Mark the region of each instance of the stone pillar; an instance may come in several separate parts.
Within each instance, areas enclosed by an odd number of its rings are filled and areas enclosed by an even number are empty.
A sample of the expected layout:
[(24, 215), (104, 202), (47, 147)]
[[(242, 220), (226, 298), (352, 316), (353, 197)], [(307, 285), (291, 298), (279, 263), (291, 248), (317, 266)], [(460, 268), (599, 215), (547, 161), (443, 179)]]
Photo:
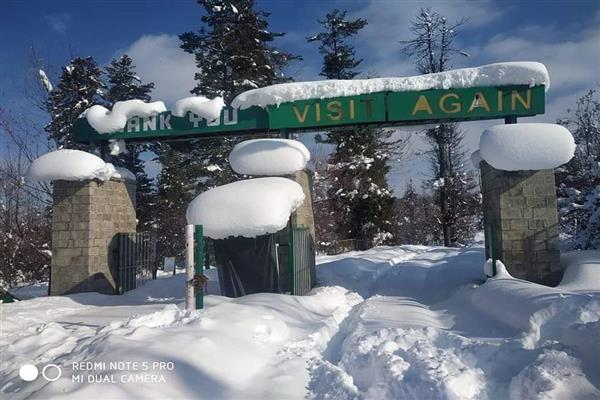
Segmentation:
[(313, 240), (315, 240), (315, 229), (314, 216), (312, 202), (312, 179), (307, 170), (297, 171), (293, 179), (302, 187), (305, 197), (303, 204), (292, 214), (292, 225), (296, 227), (309, 227)]
[[(511, 275), (515, 277), (547, 285), (554, 286), (560, 282), (561, 276), (558, 230), (558, 216), (554, 170), (518, 171), (504, 171), (495, 169), (482, 160), (481, 165), (481, 182), (485, 223), (486, 257), (490, 259), (490, 244), (495, 250), (496, 258), (503, 262)], [(494, 242), (491, 244), (490, 229), (492, 229)]]
[(95, 180), (79, 181), (59, 181), (54, 181), (52, 235), (52, 260), (50, 294), (55, 295), (93, 291), (108, 294), (116, 294), (116, 242), (115, 237), (117, 233), (136, 231), (135, 197), (135, 182), (116, 180), (101, 182)]

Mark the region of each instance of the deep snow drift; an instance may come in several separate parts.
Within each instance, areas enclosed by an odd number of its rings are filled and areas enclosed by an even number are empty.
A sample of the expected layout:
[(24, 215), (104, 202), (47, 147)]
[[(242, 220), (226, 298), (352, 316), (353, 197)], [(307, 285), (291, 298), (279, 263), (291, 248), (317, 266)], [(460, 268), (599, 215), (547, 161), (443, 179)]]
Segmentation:
[[(549, 288), (502, 275), (484, 282), (482, 247), (456, 249), (416, 246), (379, 247), (368, 251), (320, 257), (317, 270), (319, 286), (306, 297), (259, 293), (234, 300), (218, 296), (213, 268), (203, 312), (183, 311), (184, 275), (164, 276), (122, 296), (106, 296), (92, 293), (34, 299), (0, 306), (2, 313), (0, 392), (8, 399), (174, 398), (215, 399), (514, 399), (599, 399), (600, 371), (597, 361), (600, 356), (600, 287), (582, 281), (598, 275), (597, 253), (566, 257), (568, 277), (558, 288)], [(62, 367), (62, 377), (54, 383), (41, 378), (27, 383), (18, 377), (19, 366), (29, 362), (41, 368), (51, 362)], [(76, 380), (98, 379), (109, 376), (118, 383), (83, 383)], [(148, 379), (152, 376), (165, 382), (130, 383), (131, 379)], [(109, 362), (139, 362), (138, 368), (113, 365)], [(173, 368), (154, 366), (153, 362), (173, 362)], [(150, 363), (145, 371), (142, 362)]]

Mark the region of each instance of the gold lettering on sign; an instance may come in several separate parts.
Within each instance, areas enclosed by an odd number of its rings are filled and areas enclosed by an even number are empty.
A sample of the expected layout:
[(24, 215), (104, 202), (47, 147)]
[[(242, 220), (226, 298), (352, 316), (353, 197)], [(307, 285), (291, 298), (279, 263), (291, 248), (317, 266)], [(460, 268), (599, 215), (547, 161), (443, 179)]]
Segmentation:
[(316, 121), (319, 122), (320, 122), (321, 118), (321, 108), (320, 103), (316, 103), (315, 105), (316, 117)]
[(424, 95), (420, 95), (414, 107), (412, 112), (412, 116), (416, 115), (417, 112), (423, 111), (427, 111), (429, 115), (433, 114), (431, 107), (427, 99)]
[(304, 123), (308, 114), (309, 106), (307, 103), (304, 107), (303, 113), (301, 114), (297, 107), (294, 104), (293, 109), (293, 110), (299, 123)]
[(460, 98), (458, 94), (453, 93), (449, 93), (442, 96), (439, 101), (439, 108), (445, 113), (457, 113), (461, 111), (461, 105), (460, 101), (452, 102), (454, 103), (448, 104), (452, 107), (450, 109), (446, 108), (446, 104), (445, 102), (447, 98), (451, 98), (459, 100)]
[(531, 89), (527, 89), (526, 100), (521, 97), (521, 96), (517, 90), (512, 90), (511, 97), (511, 103), (512, 111), (515, 111), (516, 107), (516, 105), (517, 99), (526, 110), (530, 110), (531, 104)]
[(503, 93), (500, 89), (497, 93), (497, 103), (498, 111), (503, 111)]
[(351, 101), (350, 99), (349, 111), (350, 119), (354, 119), (355, 117), (355, 102), (353, 98)]
[(336, 121), (342, 119), (343, 115), (343, 111), (341, 102), (337, 101), (332, 101), (327, 104), (327, 109), (329, 112), (328, 114), (328, 118), (334, 121)]
[(483, 108), (488, 112), (490, 112), (490, 108), (486, 99), (482, 92), (477, 92), (470, 107), (468, 111), (470, 112), (476, 108)]

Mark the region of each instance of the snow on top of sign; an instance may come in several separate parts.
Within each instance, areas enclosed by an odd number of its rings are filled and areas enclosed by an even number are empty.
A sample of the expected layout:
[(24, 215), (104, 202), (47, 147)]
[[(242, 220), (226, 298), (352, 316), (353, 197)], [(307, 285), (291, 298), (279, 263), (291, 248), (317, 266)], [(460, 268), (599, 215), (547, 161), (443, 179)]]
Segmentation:
[(239, 181), (214, 188), (199, 195), (189, 205), (186, 213), (187, 223), (192, 224), (202, 224), (205, 236), (215, 239), (223, 239), (232, 236), (254, 237), (279, 231), (286, 226), (290, 216), (304, 201), (304, 194), (300, 185), (289, 179), (278, 177), (268, 177)]
[(95, 155), (84, 151), (61, 149), (43, 155), (32, 162), (29, 167), (26, 176), (31, 179), (41, 181), (64, 180), (75, 180), (98, 179), (103, 181), (108, 180), (115, 175), (115, 169), (113, 165), (109, 163), (105, 163), (102, 159)]
[(194, 96), (177, 100), (172, 111), (172, 115), (176, 117), (184, 117), (187, 112), (191, 112), (209, 121), (219, 118), (221, 111), (225, 105), (223, 98), (217, 97), (213, 99), (209, 99), (201, 96)]
[(507, 171), (552, 169), (566, 163), (573, 157), (576, 146), (572, 134), (564, 127), (556, 124), (536, 123), (520, 123), (516, 124), (497, 125), (485, 130), (480, 139), (479, 151), (482, 158), (494, 168)]
[(233, 100), (232, 107), (244, 109), (254, 106), (264, 107), (298, 100), (319, 99), (366, 94), (387, 91), (411, 91), (435, 89), (456, 89), (474, 87), (510, 85), (545, 85), (547, 90), (551, 82), (546, 68), (543, 64), (536, 62), (507, 62), (486, 65), (479, 67), (459, 69), (424, 75), (409, 77), (383, 78), (356, 80), (328, 80), (308, 82), (297, 82), (281, 84), (250, 90), (242, 93)]
[(229, 156), (229, 160), (232, 168), (237, 173), (249, 175), (266, 175), (275, 176), (292, 174), (305, 168), (307, 163), (310, 159), (310, 152), (301, 142), (288, 139), (256, 139), (240, 142), (235, 146)]
[(155, 115), (167, 110), (163, 102), (159, 101), (151, 103), (146, 103), (141, 100), (135, 99), (133, 100), (121, 101), (114, 104), (111, 111), (100, 105), (94, 105), (85, 111), (83, 115), (91, 126), (99, 133), (109, 133), (118, 131), (125, 128), (128, 119), (135, 117), (146, 117)]

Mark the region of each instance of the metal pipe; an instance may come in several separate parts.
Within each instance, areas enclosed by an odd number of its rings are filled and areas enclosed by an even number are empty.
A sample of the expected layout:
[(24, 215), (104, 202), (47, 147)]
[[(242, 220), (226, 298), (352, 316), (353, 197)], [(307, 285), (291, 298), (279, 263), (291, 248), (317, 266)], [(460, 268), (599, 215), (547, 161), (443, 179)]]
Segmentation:
[(188, 224), (185, 229), (186, 249), (186, 309), (191, 310), (196, 309), (196, 305), (193, 282), (194, 274), (194, 225)]

